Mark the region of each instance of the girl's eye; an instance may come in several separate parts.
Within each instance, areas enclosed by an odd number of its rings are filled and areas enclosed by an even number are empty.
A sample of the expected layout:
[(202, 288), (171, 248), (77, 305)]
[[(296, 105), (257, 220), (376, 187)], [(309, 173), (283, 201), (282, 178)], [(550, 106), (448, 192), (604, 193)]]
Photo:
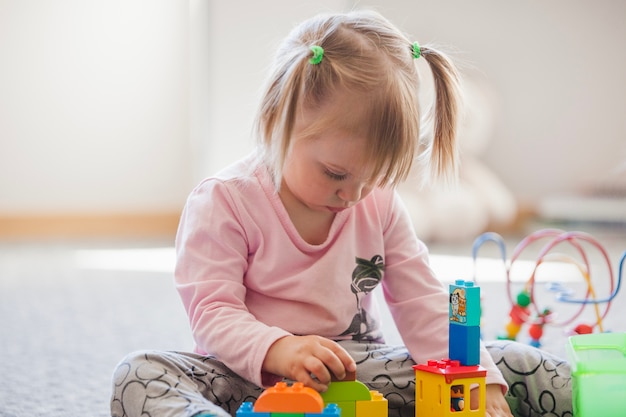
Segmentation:
[(347, 178), (347, 174), (339, 174), (331, 171), (327, 169), (324, 170), (325, 175), (326, 175), (333, 180), (337, 181), (341, 181), (346, 179)]

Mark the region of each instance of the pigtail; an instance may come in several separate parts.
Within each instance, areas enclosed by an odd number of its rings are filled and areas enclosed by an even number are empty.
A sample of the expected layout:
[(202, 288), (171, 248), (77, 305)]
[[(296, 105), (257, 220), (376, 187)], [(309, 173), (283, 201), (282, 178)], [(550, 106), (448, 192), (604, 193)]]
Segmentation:
[(433, 77), (435, 89), (435, 103), (432, 116), (433, 120), (433, 140), (429, 150), (430, 169), (431, 178), (455, 179), (457, 175), (458, 155), (456, 137), (459, 110), (461, 97), (459, 79), (459, 75), (454, 65), (448, 57), (433, 48), (424, 46), (420, 48), (421, 55), (429, 64)]
[(256, 122), (257, 137), (261, 144), (262, 158), (268, 168), (276, 189), (279, 190), (282, 177), (282, 169), (290, 147), (290, 139), (295, 123), (295, 115), (302, 91), (303, 80), (308, 52), (305, 47), (293, 48), (280, 56), (279, 63), (271, 77)]

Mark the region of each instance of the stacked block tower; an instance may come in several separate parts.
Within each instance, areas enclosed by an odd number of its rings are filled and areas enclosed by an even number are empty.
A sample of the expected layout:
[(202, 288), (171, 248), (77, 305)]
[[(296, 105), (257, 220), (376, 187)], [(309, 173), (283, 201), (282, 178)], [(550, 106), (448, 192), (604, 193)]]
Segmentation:
[[(425, 364), (414, 365), (416, 376), (416, 417), (434, 417), (463, 416), (484, 417), (486, 412), (485, 398), (486, 390), (485, 380), (486, 370), (480, 366), (480, 288), (470, 281), (459, 280), (450, 285), (449, 308), (449, 358), (440, 360), (430, 360)], [(478, 389), (479, 401), (475, 407), (470, 406), (469, 395), (471, 388)]]
[(480, 304), (480, 288), (474, 285), (472, 281), (457, 280), (455, 283), (450, 285), (449, 307), (449, 353), (450, 359), (458, 360), (464, 365), (479, 365), (480, 361), (480, 321), (481, 317)]

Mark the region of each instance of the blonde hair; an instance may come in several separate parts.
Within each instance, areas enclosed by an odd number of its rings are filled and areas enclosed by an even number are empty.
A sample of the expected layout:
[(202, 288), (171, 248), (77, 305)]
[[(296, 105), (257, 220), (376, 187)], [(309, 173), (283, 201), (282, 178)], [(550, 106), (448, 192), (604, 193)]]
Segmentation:
[[(263, 161), (268, 166), (277, 189), (282, 179), (282, 168), (290, 149), (296, 117), (302, 109), (319, 107), (337, 91), (343, 90), (363, 95), (367, 115), (354, 120), (336, 114), (323, 117), (307, 128), (311, 136), (325, 128), (341, 123), (342, 127), (365, 133), (368, 139), (367, 162), (371, 163), (374, 177), (380, 178), (379, 185), (396, 185), (407, 177), (415, 157), (423, 158), (430, 167), (430, 175), (446, 176), (451, 172), (456, 173), (457, 154), (455, 141), (459, 94), (458, 75), (454, 66), (445, 55), (428, 46), (421, 46), (421, 55), (429, 64), (433, 75), (435, 90), (435, 104), (430, 115), (433, 123), (433, 139), (427, 143), (420, 142), (420, 115), (418, 95), (419, 78), (413, 52), (413, 43), (384, 17), (374, 11), (353, 11), (348, 13), (318, 15), (302, 23), (292, 30), (278, 50), (256, 120), (256, 128)], [(323, 47), (322, 61), (315, 65), (309, 61), (313, 54), (311, 49), (314, 45)]]

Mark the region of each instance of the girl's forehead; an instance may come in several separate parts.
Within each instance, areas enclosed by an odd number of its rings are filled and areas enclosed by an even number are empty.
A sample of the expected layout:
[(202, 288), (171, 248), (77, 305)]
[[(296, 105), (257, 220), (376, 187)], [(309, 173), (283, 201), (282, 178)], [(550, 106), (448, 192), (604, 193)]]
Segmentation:
[(367, 137), (367, 132), (371, 130), (372, 97), (365, 94), (348, 91), (344, 89), (332, 93), (319, 102), (315, 103), (310, 103), (302, 105), (298, 114), (296, 124), (314, 133), (330, 130), (338, 131), (355, 136)]
[(350, 174), (357, 178), (368, 179), (373, 176), (373, 169), (372, 165), (368, 159), (368, 154), (366, 150), (368, 142), (366, 138), (343, 130), (337, 130), (329, 129), (316, 137), (309, 140), (304, 139), (303, 143), (307, 146), (312, 156), (324, 165), (335, 170)]
[(340, 89), (332, 93), (321, 103), (320, 110), (327, 112), (331, 115), (337, 116), (346, 123), (353, 122), (362, 122), (373, 106), (374, 95), (359, 91), (355, 91), (344, 89)]
[[(387, 136), (387, 132), (394, 130), (389, 128), (388, 123), (395, 124), (395, 118), (385, 116), (386, 110), (384, 93), (376, 90), (367, 92), (360, 90), (355, 91), (345, 88), (339, 88), (321, 99), (312, 103), (305, 100), (299, 107), (296, 116), (294, 131), (296, 140), (304, 139), (317, 140), (323, 137), (334, 138), (346, 149), (351, 149), (348, 153), (348, 160), (353, 165), (359, 165), (358, 176), (371, 178), (383, 175), (390, 169), (392, 146), (383, 145), (397, 139), (398, 135)], [(359, 144), (355, 146), (357, 139)]]

